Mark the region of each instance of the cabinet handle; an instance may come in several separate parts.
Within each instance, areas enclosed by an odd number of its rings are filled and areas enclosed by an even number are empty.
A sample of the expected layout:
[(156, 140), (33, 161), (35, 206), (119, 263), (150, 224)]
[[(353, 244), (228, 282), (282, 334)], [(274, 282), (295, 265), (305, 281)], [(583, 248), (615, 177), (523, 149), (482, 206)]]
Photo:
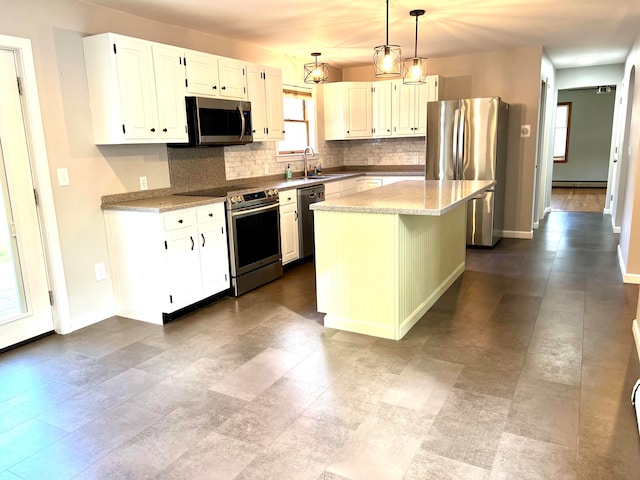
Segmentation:
[(298, 219), (298, 213), (297, 211), (298, 210), (294, 211), (294, 215), (295, 213), (294, 218), (296, 222)]
[(217, 88), (217, 86), (215, 85), (211, 87), (213, 88), (212, 89), (216, 90)]
[(182, 224), (184, 222), (182, 221), (184, 220), (180, 219), (179, 218), (178, 223)]
[(149, 131), (154, 132), (156, 131), (155, 128), (150, 128), (152, 129)]
[(167, 128), (163, 128), (163, 130), (162, 131), (166, 133), (168, 130)]
[(226, 86), (222, 86), (221, 88), (222, 90), (226, 90)]
[(209, 213), (208, 215), (209, 217), (213, 217), (213, 213)]
[(202, 247), (206, 246), (205, 245), (205, 238), (204, 234), (201, 234), (202, 240)]
[(193, 237), (192, 235), (190, 238), (192, 244), (191, 249), (192, 250), (194, 250), (195, 244)]

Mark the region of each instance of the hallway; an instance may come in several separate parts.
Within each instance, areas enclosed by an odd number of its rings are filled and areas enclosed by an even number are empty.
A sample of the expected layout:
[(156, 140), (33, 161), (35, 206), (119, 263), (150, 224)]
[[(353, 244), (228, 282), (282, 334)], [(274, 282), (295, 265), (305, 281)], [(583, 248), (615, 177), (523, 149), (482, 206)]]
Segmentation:
[(606, 188), (585, 188), (563, 187), (553, 187), (551, 194), (551, 211), (580, 212), (603, 213), (606, 200)]
[(399, 480), (504, 478), (509, 479), (632, 479), (640, 472), (640, 440), (629, 393), (640, 372), (631, 331), (638, 293), (637, 286), (622, 284), (616, 257), (617, 236), (610, 233), (610, 219), (600, 214), (551, 212), (530, 240), (503, 239), (494, 249), (468, 249), (466, 272), (400, 342), (385, 340), (323, 328), (315, 306), (313, 262), (306, 262), (286, 270), (284, 278), (236, 299), (227, 298), (161, 327), (116, 317), (65, 336), (54, 335), (0, 355), (0, 479), (127, 478), (192, 479)]

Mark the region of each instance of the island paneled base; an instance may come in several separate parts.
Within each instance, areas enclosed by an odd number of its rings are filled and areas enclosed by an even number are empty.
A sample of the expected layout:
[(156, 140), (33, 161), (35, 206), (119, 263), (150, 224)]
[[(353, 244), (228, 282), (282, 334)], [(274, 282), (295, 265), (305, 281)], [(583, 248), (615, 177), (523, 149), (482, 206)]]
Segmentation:
[(396, 340), (404, 336), (463, 272), (465, 267), (465, 249), (466, 207), (463, 203), (441, 215), (415, 215), (391, 213), (372, 213), (315, 210), (315, 255), (318, 311), (325, 314), (324, 325), (331, 328)]

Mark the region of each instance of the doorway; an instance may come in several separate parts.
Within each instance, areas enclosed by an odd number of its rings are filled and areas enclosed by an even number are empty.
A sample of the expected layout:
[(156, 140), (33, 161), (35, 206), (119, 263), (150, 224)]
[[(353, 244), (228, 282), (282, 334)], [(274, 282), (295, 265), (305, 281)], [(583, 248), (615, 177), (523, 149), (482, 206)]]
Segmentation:
[(573, 88), (559, 90), (556, 114), (551, 199), (551, 211), (588, 212), (603, 213), (605, 212), (616, 93), (616, 85)]
[(21, 97), (18, 85), (18, 73), (15, 50), (0, 49), (0, 350), (53, 331), (54, 323), (50, 300), (46, 265), (32, 173), (32, 164)]

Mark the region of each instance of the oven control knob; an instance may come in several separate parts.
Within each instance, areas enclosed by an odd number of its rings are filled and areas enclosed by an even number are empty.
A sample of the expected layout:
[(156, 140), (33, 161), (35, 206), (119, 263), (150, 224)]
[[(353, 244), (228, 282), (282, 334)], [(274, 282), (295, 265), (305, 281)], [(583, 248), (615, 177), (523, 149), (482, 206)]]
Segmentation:
[(275, 190), (271, 189), (269, 190), (268, 191), (268, 195), (269, 197), (274, 196), (274, 191)]
[(274, 191), (274, 195), (278, 195), (279, 192), (277, 188), (272, 191)]
[(243, 197), (239, 195), (235, 197), (236, 204), (237, 203), (238, 203), (242, 202), (243, 198)]

